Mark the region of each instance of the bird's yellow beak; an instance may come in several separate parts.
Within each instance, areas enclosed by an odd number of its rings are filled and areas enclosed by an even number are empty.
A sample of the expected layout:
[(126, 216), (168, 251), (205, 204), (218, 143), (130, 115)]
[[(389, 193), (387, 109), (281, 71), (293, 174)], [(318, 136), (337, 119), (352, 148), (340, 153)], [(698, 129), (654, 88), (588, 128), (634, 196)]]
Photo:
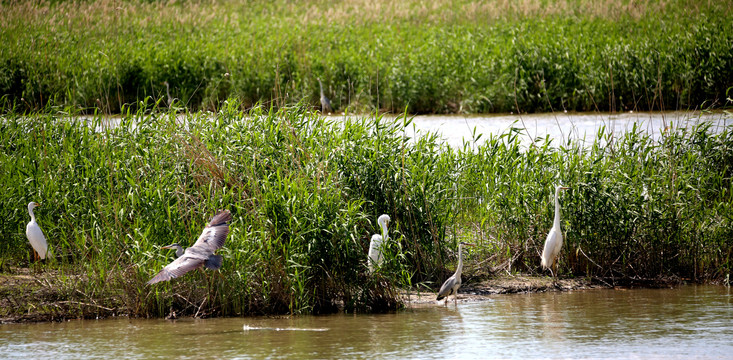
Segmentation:
[(569, 187), (560, 187), (561, 190), (565, 190), (569, 189)]
[(41, 206), (41, 203), (35, 203), (36, 206), (39, 207)]

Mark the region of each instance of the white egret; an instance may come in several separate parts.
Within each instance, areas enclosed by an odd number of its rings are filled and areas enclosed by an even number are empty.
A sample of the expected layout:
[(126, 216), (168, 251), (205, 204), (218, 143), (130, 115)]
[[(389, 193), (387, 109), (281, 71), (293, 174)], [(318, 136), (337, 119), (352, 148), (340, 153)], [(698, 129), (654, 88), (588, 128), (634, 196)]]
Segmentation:
[(461, 278), (462, 268), (463, 267), (462, 250), (463, 246), (476, 246), (471, 243), (460, 242), (458, 249), (458, 255), (459, 259), (458, 263), (457, 268), (454, 274), (443, 283), (438, 293), (436, 300), (440, 300), (445, 298), (445, 304), (447, 304), (449, 295), (454, 295), (454, 303), (457, 304), (457, 292), (460, 287), (462, 282)]
[(378, 217), (378, 223), (382, 231), (382, 235), (376, 234), (373, 235), (369, 246), (368, 257), (368, 267), (370, 272), (374, 271), (375, 266), (380, 266), (383, 259), (382, 246), (383, 242), (385, 242), (389, 239), (388, 230), (388, 226), (391, 219), (386, 213)]
[[(233, 218), (228, 210), (224, 210), (214, 216), (199, 237), (194, 245), (188, 248), (181, 254), (177, 251), (177, 259), (172, 262), (163, 269), (146, 284), (152, 284), (173, 279), (202, 266), (214, 270), (221, 268), (223, 257), (219, 255), (213, 253), (223, 245), (229, 232), (229, 227), (228, 223)], [(183, 250), (181, 246), (177, 244), (172, 244), (164, 248), (174, 248)]]
[(550, 269), (551, 273), (555, 276), (555, 273), (552, 268), (556, 263), (556, 259), (561, 249), (563, 241), (560, 218), (561, 218), (560, 211), (560, 206), (558, 198), (560, 190), (566, 190), (569, 188), (557, 185), (555, 189), (555, 195), (554, 199), (555, 205), (555, 211), (554, 222), (552, 227), (548, 234), (541, 257), (541, 266), (546, 269)]
[(36, 206), (37, 207), (41, 206), (41, 204), (34, 202), (30, 202), (28, 205), (28, 211), (32, 220), (27, 224), (26, 229), (26, 235), (35, 252), (34, 253), (34, 258), (36, 254), (41, 259), (45, 259), (46, 257), (48, 247), (46, 239), (41, 229), (36, 220), (33, 210)]

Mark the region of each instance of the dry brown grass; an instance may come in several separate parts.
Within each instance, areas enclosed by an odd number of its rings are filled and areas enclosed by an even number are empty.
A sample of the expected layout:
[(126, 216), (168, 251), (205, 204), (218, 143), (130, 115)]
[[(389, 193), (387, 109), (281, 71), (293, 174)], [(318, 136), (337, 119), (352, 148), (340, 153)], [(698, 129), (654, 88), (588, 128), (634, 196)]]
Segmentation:
[(681, 8), (692, 14), (704, 8), (714, 8), (729, 14), (733, 4), (731, 0), (702, 2), (689, 0), (668, 0), (650, 1), (628, 0), (621, 1), (609, 0), (504, 0), (482, 1), (449, 0), (421, 1), (353, 0), (333, 1), (313, 0), (294, 2), (285, 1), (249, 4), (232, 1), (217, 1), (209, 0), (180, 3), (176, 1), (144, 2), (131, 2), (114, 0), (79, 2), (72, 1), (53, 4), (44, 1), (0, 3), (0, 27), (6, 28), (21, 21), (53, 27), (73, 27), (87, 29), (106, 24), (131, 26), (141, 28), (169, 23), (188, 26), (207, 26), (210, 22), (236, 24), (254, 17), (271, 18), (273, 22), (288, 24), (317, 25), (327, 23), (357, 25), (372, 23), (399, 23), (422, 24), (451, 22), (458, 23), (474, 23), (541, 17), (576, 16), (617, 19), (623, 17), (640, 18), (663, 12), (672, 8)]

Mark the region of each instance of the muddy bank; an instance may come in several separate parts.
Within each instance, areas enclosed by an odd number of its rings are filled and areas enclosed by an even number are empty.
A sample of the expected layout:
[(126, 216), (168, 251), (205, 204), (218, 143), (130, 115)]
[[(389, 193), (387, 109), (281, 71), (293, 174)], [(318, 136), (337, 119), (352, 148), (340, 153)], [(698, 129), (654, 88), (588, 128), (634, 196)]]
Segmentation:
[(83, 284), (86, 280), (82, 275), (64, 274), (56, 270), (42, 270), (35, 268), (14, 268), (10, 274), (0, 274), (0, 323), (25, 322), (60, 321), (84, 318), (103, 318), (126, 314), (126, 310), (119, 299), (105, 294), (88, 294), (83, 291), (84, 287), (78, 285)]
[[(84, 318), (93, 319), (121, 316), (129, 316), (130, 312), (124, 301), (120, 301), (119, 297), (108, 294), (86, 294), (77, 286), (84, 278), (52, 271), (24, 268), (16, 268), (9, 274), (0, 274), (0, 323), (59, 321)], [(546, 276), (507, 275), (477, 282), (467, 281), (459, 291), (458, 302), (481, 301), (496, 295), (507, 294), (558, 291), (588, 290), (602, 288), (671, 287), (684, 283), (686, 279), (675, 278), (641, 279), (568, 278), (555, 280)], [(444, 302), (435, 301), (436, 293), (427, 291), (419, 292), (413, 291), (402, 291), (401, 297), (406, 307), (440, 305)]]
[[(550, 277), (542, 276), (516, 275), (498, 277), (483, 281), (463, 284), (459, 291), (458, 302), (464, 302), (488, 300), (492, 295), (527, 293), (535, 293), (553, 291), (566, 291), (600, 289), (620, 289), (674, 287), (685, 283), (690, 280), (673, 277), (669, 277), (650, 279), (612, 278), (570, 278), (554, 280)], [(442, 304), (444, 300), (436, 301), (436, 294), (431, 292), (406, 291), (401, 294), (406, 306), (428, 306), (432, 304)], [(449, 301), (453, 301), (452, 295)]]

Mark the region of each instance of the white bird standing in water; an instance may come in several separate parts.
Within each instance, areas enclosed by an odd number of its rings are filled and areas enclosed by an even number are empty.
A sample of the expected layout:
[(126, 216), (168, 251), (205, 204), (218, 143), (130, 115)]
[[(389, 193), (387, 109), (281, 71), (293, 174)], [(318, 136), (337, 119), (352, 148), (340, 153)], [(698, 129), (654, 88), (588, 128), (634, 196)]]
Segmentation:
[(476, 246), (470, 243), (460, 242), (458, 249), (458, 255), (459, 259), (458, 263), (457, 268), (454, 274), (443, 283), (438, 293), (436, 300), (439, 301), (445, 297), (445, 304), (447, 304), (449, 295), (454, 295), (454, 303), (457, 304), (457, 292), (460, 287), (462, 282), (461, 278), (463, 263), (462, 254), (462, 250), (463, 246)]
[(28, 211), (32, 220), (27, 224), (26, 229), (26, 235), (35, 252), (34, 253), (34, 258), (36, 253), (40, 259), (45, 259), (46, 257), (48, 247), (46, 239), (41, 229), (36, 220), (33, 210), (36, 207), (42, 206), (38, 203), (34, 202), (30, 202), (28, 205)]
[(180, 245), (176, 244), (169, 245), (164, 248), (176, 248), (177, 259), (172, 262), (163, 269), (146, 284), (153, 284), (158, 282), (171, 280), (202, 266), (214, 270), (221, 268), (223, 257), (219, 255), (213, 253), (223, 245), (229, 232), (229, 227), (228, 223), (233, 218), (228, 210), (224, 210), (215, 215), (211, 220), (197, 240), (195, 244), (184, 251)]
[(383, 258), (382, 249), (382, 243), (387, 241), (389, 239), (388, 230), (388, 226), (391, 219), (386, 213), (378, 217), (378, 223), (382, 231), (382, 235), (376, 234), (372, 236), (369, 248), (368, 255), (368, 267), (370, 272), (374, 271), (374, 268), (380, 266)]
[(552, 268), (556, 263), (556, 259), (560, 252), (563, 241), (561, 226), (560, 204), (558, 199), (560, 190), (567, 190), (567, 187), (560, 186), (556, 186), (554, 199), (555, 205), (555, 211), (554, 222), (552, 227), (548, 234), (541, 257), (541, 266), (546, 269), (550, 269), (553, 277), (556, 275)]

